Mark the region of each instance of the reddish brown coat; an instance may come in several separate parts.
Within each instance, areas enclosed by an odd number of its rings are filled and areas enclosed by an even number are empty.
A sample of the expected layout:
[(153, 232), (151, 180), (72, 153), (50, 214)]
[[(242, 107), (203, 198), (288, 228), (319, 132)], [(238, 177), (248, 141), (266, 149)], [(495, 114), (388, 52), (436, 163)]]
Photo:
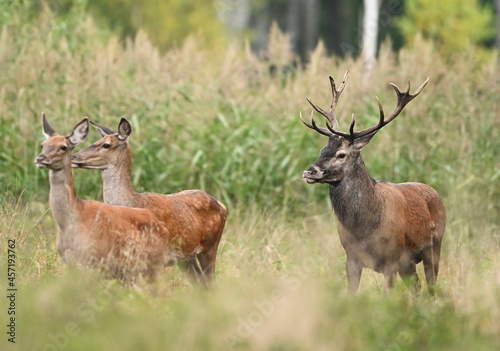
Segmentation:
[(83, 141), (88, 131), (88, 122), (86, 118), (76, 126), (72, 134), (66, 138), (55, 133), (43, 114), (43, 127), (47, 138), (42, 144), (42, 152), (35, 158), (35, 164), (40, 168), (49, 168), (50, 182), (50, 207), (58, 228), (57, 239), (57, 251), (65, 262), (95, 267), (104, 265), (112, 276), (128, 285), (134, 283), (139, 275), (154, 275), (156, 268), (165, 266), (173, 258), (169, 248), (170, 236), (169, 232), (150, 210), (115, 206), (93, 201), (88, 201), (77, 198), (74, 192), (71, 168), (71, 152), (76, 144)]
[(215, 275), (215, 265), (218, 247), (226, 221), (226, 209), (224, 205), (202, 190), (188, 190), (173, 194), (166, 195), (154, 193), (136, 193), (132, 187), (130, 178), (132, 157), (129, 142), (129, 137), (131, 133), (131, 126), (126, 120), (121, 119), (117, 134), (108, 128), (92, 123), (103, 137), (90, 146), (73, 155), (73, 167), (102, 170), (104, 202), (115, 205), (150, 209), (165, 226), (170, 231), (173, 260), (187, 262), (187, 267), (193, 278), (206, 285)]

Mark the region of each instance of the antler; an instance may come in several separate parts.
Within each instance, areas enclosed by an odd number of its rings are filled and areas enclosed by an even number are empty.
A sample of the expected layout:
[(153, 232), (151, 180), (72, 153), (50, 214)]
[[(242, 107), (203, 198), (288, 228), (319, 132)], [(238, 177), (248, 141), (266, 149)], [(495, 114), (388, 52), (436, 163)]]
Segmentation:
[(332, 90), (332, 102), (330, 111), (327, 112), (317, 106), (310, 100), (306, 98), (313, 108), (327, 119), (326, 124), (327, 128), (318, 127), (315, 122), (313, 116), (313, 110), (311, 113), (311, 124), (304, 121), (300, 113), (300, 117), (303, 123), (308, 127), (317, 131), (325, 136), (338, 135), (348, 139), (351, 141), (375, 133), (384, 126), (388, 124), (399, 115), (406, 105), (416, 97), (425, 87), (429, 81), (429, 77), (424, 81), (413, 95), (409, 93), (410, 89), (410, 81), (408, 81), (406, 90), (402, 93), (395, 84), (389, 83), (395, 91), (397, 96), (397, 105), (387, 119), (385, 119), (383, 108), (377, 96), (380, 117), (379, 122), (374, 126), (354, 133), (355, 118), (353, 114), (352, 122), (349, 129), (349, 133), (345, 133), (338, 130), (338, 122), (335, 116), (335, 109), (340, 95), (344, 89), (348, 76), (349, 71), (346, 71), (341, 85), (337, 91), (334, 80), (329, 76)]
[[(334, 80), (331, 76), (329, 77), (332, 91), (332, 100), (331, 107), (329, 112), (327, 112), (322, 109), (314, 104), (310, 99), (306, 98), (306, 99), (317, 112), (324, 116), (327, 120), (327, 127), (329, 127), (328, 122), (331, 122), (332, 128), (336, 130), (338, 128), (338, 124), (337, 120), (335, 116), (335, 109), (339, 98), (341, 94), (345, 87), (349, 74), (348, 76), (349, 71), (347, 70), (345, 74), (342, 83), (337, 91)], [(326, 129), (327, 128), (318, 127), (315, 122), (313, 116), (313, 111), (311, 114), (311, 124), (308, 123), (303, 119), (300, 113), (300, 117), (303, 123), (308, 127), (315, 130), (320, 133), (327, 136), (331, 136), (332, 132), (330, 128)], [(340, 133), (347, 137), (350, 135), (340, 132), (334, 133), (336, 134)]]
[(408, 81), (406, 91), (402, 93), (396, 85), (392, 83), (389, 83), (395, 91), (397, 96), (397, 105), (393, 111), (386, 120), (385, 118), (383, 108), (377, 96), (377, 100), (379, 108), (379, 112), (380, 116), (379, 121), (376, 125), (357, 132), (354, 132), (353, 130), (355, 122), (354, 117), (351, 125), (349, 134), (343, 133), (338, 131), (333, 125), (333, 123), (331, 127), (327, 122), (327, 127), (330, 132), (334, 134), (343, 136), (348, 138), (352, 141), (359, 138), (372, 134), (376, 133), (381, 128), (389, 123), (399, 115), (406, 105), (416, 97), (425, 87), (429, 81), (429, 76), (420, 86), (417, 90), (413, 95), (409, 93), (410, 89), (410, 81)]

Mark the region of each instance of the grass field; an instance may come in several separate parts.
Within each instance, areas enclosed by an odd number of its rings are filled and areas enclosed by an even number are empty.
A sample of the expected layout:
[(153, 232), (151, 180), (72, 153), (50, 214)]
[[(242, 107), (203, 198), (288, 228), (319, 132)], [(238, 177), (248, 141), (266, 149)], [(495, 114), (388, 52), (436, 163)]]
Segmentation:
[[(413, 47), (394, 54), (385, 45), (368, 81), (364, 81), (362, 61), (329, 57), (320, 44), (307, 64), (297, 64), (283, 35), (273, 31), (266, 54), (254, 55), (246, 46), (235, 44), (217, 52), (204, 46), (202, 39), (193, 38), (161, 55), (142, 33), (123, 45), (114, 36), (95, 27), (94, 23), (75, 10), (62, 20), (47, 12), (36, 18), (26, 18), (20, 9), (11, 9), (0, 34), (0, 234), (0, 261), (6, 273), (8, 240), (16, 240), (16, 345), (7, 342), (6, 326), (0, 344), (1, 350), (209, 350), (213, 349), (276, 350), (493, 350), (500, 344), (500, 118), (498, 61), (495, 56), (477, 61), (473, 47), (453, 62), (446, 62), (427, 44), (417, 38)], [(140, 291), (128, 290), (94, 272), (64, 267), (55, 249), (56, 228), (48, 206), (48, 172), (37, 169), (33, 163), (43, 137), (39, 120), (43, 110), (60, 133), (67, 133), (86, 115), (98, 123), (116, 129), (121, 116), (132, 122), (133, 183), (136, 190), (169, 193), (192, 188), (203, 188), (228, 206), (229, 216), (219, 251), (216, 288), (208, 293), (192, 286), (179, 268), (166, 269), (157, 285), (143, 284)], [(336, 232), (336, 222), (328, 202), (328, 186), (305, 185), (300, 175), (315, 159), (327, 140), (302, 125), (297, 114), (310, 112), (305, 96), (325, 107), (330, 103), (329, 74), (339, 81), (347, 68), (351, 76), (338, 107), (340, 129), (347, 130), (352, 112), (361, 128), (377, 122), (376, 95), (388, 112), (396, 103), (389, 81), (403, 87), (409, 78), (414, 89), (429, 76), (430, 83), (400, 117), (382, 130), (362, 152), (371, 177), (397, 182), (418, 181), (432, 185), (440, 194), (447, 208), (448, 223), (444, 241), (437, 297), (412, 297), (399, 279), (391, 295), (383, 294), (383, 276), (364, 270), (359, 294), (346, 294), (345, 256)], [(75, 190), (82, 199), (102, 199), (101, 175), (95, 171), (75, 170)], [(8, 299), (1, 298), (1, 324), (8, 324)], [(81, 149), (99, 138), (93, 129)], [(5, 272), (0, 281), (5, 296), (8, 282)]]

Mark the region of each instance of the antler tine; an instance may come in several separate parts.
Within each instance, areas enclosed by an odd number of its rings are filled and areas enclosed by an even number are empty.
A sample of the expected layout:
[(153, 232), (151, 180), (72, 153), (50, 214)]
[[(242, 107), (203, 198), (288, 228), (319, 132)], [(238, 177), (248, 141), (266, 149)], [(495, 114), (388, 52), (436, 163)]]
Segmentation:
[(383, 108), (380, 101), (378, 97), (376, 97), (379, 109), (379, 120), (378, 124), (382, 124), (384, 121), (385, 117), (384, 113)]
[(332, 94), (332, 100), (331, 107), (329, 112), (324, 111), (324, 110), (313, 103), (310, 99), (306, 98), (306, 99), (310, 104), (313, 108), (315, 110), (322, 115), (327, 119), (327, 121), (331, 123), (331, 127), (329, 127), (327, 122), (327, 126), (329, 130), (338, 130), (338, 124), (337, 120), (335, 116), (335, 109), (339, 98), (341, 94), (345, 87), (349, 74), (348, 76), (349, 71), (347, 70), (345, 74), (342, 82), (339, 88), (340, 89), (336, 89), (335, 80), (330, 76), (329, 78), (331, 86)]
[(353, 140), (367, 135), (373, 133), (377, 131), (389, 123), (398, 116), (407, 104), (420, 94), (420, 93), (425, 87), (429, 81), (429, 76), (420, 86), (413, 95), (409, 93), (410, 89), (410, 81), (408, 81), (407, 86), (405, 92), (402, 93), (399, 89), (395, 84), (391, 83), (390, 84), (396, 92), (397, 98), (397, 104), (395, 108), (388, 117), (389, 118), (385, 119), (383, 108), (377, 96), (377, 100), (379, 108), (379, 112), (380, 116), (379, 121), (375, 126), (351, 134), (351, 140)]
[(321, 127), (318, 127), (316, 124), (313, 116), (314, 112), (312, 110), (311, 113), (311, 124), (310, 124), (303, 119), (302, 114), (303, 113), (299, 112), (301, 121), (303, 122), (303, 124), (312, 129), (315, 130), (321, 134), (329, 137), (329, 136), (333, 135), (326, 129)]
[(354, 130), (355, 122), (354, 114), (352, 114), (352, 122), (350, 126), (350, 136), (351, 138), (354, 134)]
[(355, 123), (354, 114), (352, 116), (352, 122), (350, 128), (350, 133), (347, 133), (341, 132), (336, 129), (335, 129), (327, 123), (326, 124), (327, 127), (330, 132), (336, 135), (341, 136), (350, 140), (352, 139), (353, 135), (353, 131)]
[[(341, 85), (337, 91), (338, 95), (339, 97), (340, 95), (344, 89), (348, 78), (349, 78), (349, 70), (347, 70), (344, 75)], [(332, 81), (334, 80), (330, 77), (330, 78)], [(338, 98), (337, 99), (338, 101)]]
[(327, 118), (327, 120), (331, 122), (330, 115), (330, 113), (325, 111), (321, 108), (317, 106), (308, 98), (306, 98), (306, 99), (313, 108), (315, 110), (326, 118)]
[(335, 110), (340, 96), (344, 89), (346, 85), (347, 80), (349, 77), (349, 70), (347, 70), (344, 75), (342, 82), (338, 90), (336, 88), (334, 79), (331, 76), (329, 77), (332, 90), (332, 100), (331, 107), (329, 112), (329, 116), (328, 120), (332, 123), (332, 127), (334, 130), (338, 130), (338, 122), (335, 116)]
[(428, 83), (430, 78), (428, 76), (427, 78), (420, 86), (414, 94), (414, 98), (415, 97), (420, 94), (420, 93), (425, 87)]

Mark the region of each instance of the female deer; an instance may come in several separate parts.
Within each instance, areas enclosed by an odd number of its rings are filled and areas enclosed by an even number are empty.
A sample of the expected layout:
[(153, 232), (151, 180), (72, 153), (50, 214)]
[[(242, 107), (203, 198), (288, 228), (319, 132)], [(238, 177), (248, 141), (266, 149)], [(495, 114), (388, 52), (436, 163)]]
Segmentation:
[(131, 173), (131, 151), (129, 143), (129, 137), (132, 130), (128, 121), (122, 118), (119, 124), (117, 134), (108, 128), (92, 123), (103, 137), (90, 146), (74, 155), (72, 163), (75, 168), (98, 169), (102, 170), (104, 202), (108, 204), (149, 209), (164, 224), (171, 234), (171, 246), (180, 260), (187, 261), (189, 271), (194, 278), (204, 284), (208, 283), (215, 277), (215, 265), (218, 247), (226, 220), (226, 209), (224, 205), (202, 190), (189, 190), (174, 194), (166, 195), (154, 193), (135, 193), (130, 181)]
[(127, 285), (133, 283), (140, 273), (154, 276), (155, 269), (166, 265), (172, 258), (169, 248), (170, 232), (148, 209), (135, 209), (110, 205), (99, 202), (81, 200), (74, 194), (71, 164), (71, 153), (75, 146), (86, 138), (89, 126), (87, 117), (82, 120), (68, 137), (58, 135), (43, 114), (42, 119), (43, 131), (47, 139), (41, 144), (42, 151), (35, 159), (36, 167), (49, 169), (50, 187), (50, 207), (58, 228), (57, 241), (57, 250), (65, 263), (76, 263), (92, 267), (105, 265), (111, 275)]

